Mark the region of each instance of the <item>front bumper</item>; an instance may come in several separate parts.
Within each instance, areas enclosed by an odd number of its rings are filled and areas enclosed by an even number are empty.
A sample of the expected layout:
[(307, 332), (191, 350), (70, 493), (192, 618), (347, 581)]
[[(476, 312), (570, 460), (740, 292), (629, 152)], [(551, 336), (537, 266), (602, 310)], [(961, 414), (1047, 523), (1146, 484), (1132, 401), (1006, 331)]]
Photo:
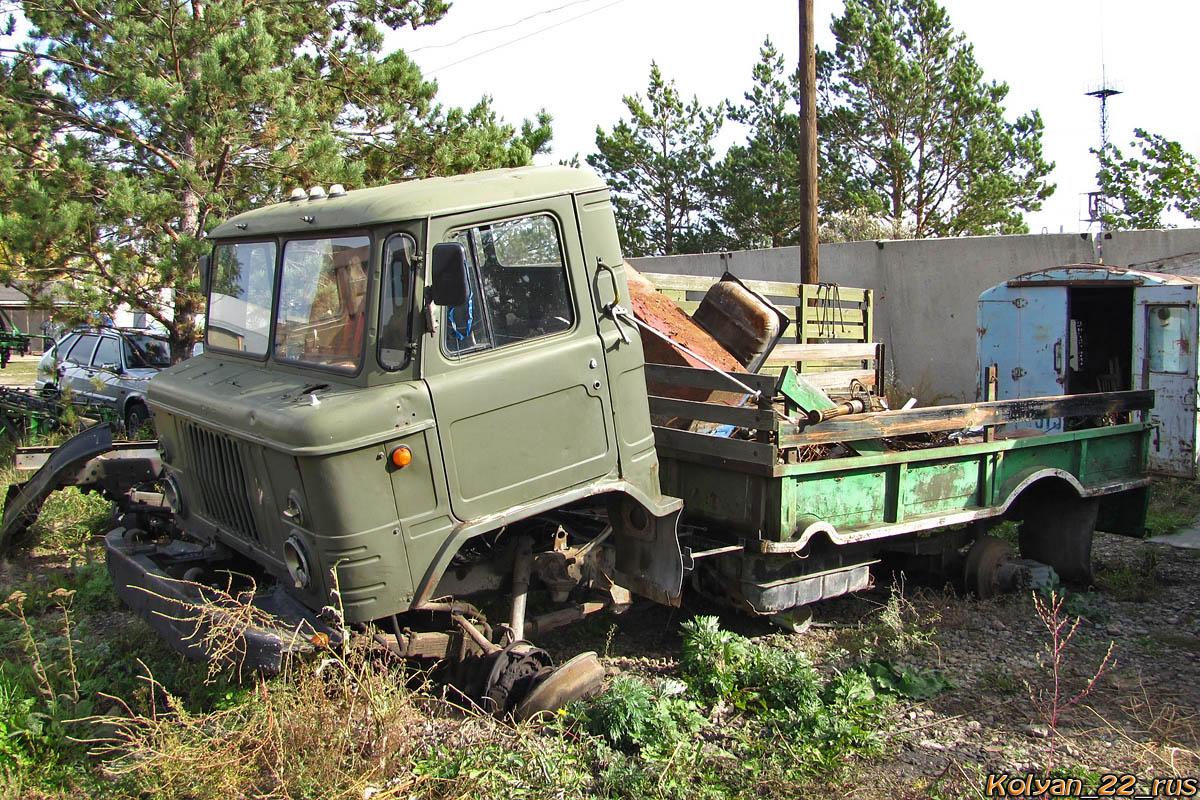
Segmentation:
[(325, 646), (339, 644), (340, 634), (287, 594), (279, 584), (266, 591), (221, 589), (167, 574), (169, 568), (176, 572), (198, 562), (198, 550), (181, 550), (177, 541), (164, 546), (131, 537), (125, 528), (115, 528), (105, 536), (106, 562), (118, 596), (178, 651), (195, 660), (220, 660), (237, 669), (279, 674), (289, 657), (308, 653)]

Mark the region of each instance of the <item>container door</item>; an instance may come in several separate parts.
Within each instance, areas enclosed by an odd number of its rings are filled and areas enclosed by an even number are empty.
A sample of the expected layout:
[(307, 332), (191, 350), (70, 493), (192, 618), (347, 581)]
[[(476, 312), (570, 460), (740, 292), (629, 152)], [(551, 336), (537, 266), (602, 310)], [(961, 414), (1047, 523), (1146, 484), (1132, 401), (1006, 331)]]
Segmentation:
[[(1066, 377), (1067, 291), (1065, 286), (1035, 286), (1013, 287), (1003, 285), (984, 292), (979, 301), (979, 326), (980, 398), (983, 398), (983, 375), (988, 365), (997, 364), (997, 400), (1063, 395)], [(1031, 428), (1047, 432), (1062, 432), (1063, 419), (1050, 419), (1016, 424), (1014, 428)]]
[(423, 374), (432, 395), (453, 511), (459, 519), (468, 520), (505, 512), (596, 479), (615, 470), (617, 462), (602, 341), (598, 333), (586, 282), (571, 197), (565, 197), (434, 220), (430, 224), (430, 242), (456, 241), (467, 250), (471, 298), (460, 307), (436, 310), (440, 321), (435, 335), (423, 337)]
[(1135, 291), (1134, 359), (1140, 367), (1140, 388), (1154, 390), (1156, 403), (1148, 418), (1156, 427), (1150, 444), (1149, 463), (1151, 472), (1193, 479), (1196, 471), (1197, 411), (1197, 316), (1196, 287), (1188, 285), (1141, 286)]

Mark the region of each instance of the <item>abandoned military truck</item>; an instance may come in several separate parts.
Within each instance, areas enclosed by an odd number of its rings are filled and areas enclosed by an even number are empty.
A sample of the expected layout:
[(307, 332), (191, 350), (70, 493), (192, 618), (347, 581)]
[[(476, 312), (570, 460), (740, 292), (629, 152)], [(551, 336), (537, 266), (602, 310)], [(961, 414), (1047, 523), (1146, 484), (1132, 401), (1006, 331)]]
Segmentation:
[[(867, 586), (870, 567), (886, 557), (953, 566), (981, 593), (1020, 579), (1032, 558), (1071, 578), (1086, 575), (1096, 519), (1111, 530), (1141, 533), (1148, 425), (1137, 417), (1152, 404), (1151, 392), (1120, 392), (881, 412), (869, 396), (840, 406), (787, 368), (779, 375), (645, 364), (607, 187), (586, 170), (548, 167), (505, 170), (356, 190), (297, 190), (292, 199), (236, 216), (213, 230), (211, 259), (202, 271), (209, 296), (205, 352), (154, 377), (147, 396), (159, 438), (132, 477), (105, 483), (125, 513), (106, 541), (109, 566), (121, 596), (179, 648), (203, 656), (204, 638), (181, 608), (219, 617), (220, 597), (253, 589), (256, 603), (281, 621), (242, 630), (242, 657), (255, 668), (277, 669), (284, 654), (325, 645), (359, 626), (397, 656), (441, 661), (451, 682), (492, 710), (526, 716), (596, 688), (603, 673), (592, 653), (556, 668), (531, 639), (599, 610), (623, 611), (636, 596), (678, 605), (685, 581), (739, 609), (780, 619), (809, 603)], [(1041, 417), (1074, 419), (1080, 424), (1060, 434), (1004, 438), (1002, 425)], [(1023, 563), (984, 530), (1003, 515), (1020, 519)], [(122, 460), (111, 452), (99, 473), (78, 452), (68, 471), (83, 485)], [(539, 593), (539, 615), (526, 613), (530, 589)], [(706, 424), (658, 424), (664, 415)]]

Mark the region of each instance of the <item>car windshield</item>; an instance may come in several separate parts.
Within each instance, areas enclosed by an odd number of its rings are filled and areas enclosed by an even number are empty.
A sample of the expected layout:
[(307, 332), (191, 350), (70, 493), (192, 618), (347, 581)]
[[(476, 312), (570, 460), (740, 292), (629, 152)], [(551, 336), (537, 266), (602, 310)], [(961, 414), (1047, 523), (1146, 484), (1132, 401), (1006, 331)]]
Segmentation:
[(155, 337), (142, 334), (126, 334), (126, 341), (132, 345), (132, 351), (133, 358), (128, 358), (131, 354), (127, 350), (127, 359), (132, 367), (141, 367), (164, 368), (171, 365), (169, 346), (166, 341)]

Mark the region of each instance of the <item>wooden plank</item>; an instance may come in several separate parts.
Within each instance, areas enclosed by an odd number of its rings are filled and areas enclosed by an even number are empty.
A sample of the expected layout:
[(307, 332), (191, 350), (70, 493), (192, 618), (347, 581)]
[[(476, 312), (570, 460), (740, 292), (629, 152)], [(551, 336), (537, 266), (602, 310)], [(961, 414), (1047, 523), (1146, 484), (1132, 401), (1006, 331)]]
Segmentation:
[(777, 456), (775, 445), (696, 433), (657, 426), (652, 426), (657, 446), (698, 456), (708, 461), (712, 459), (721, 459), (771, 467), (773, 466)]
[(776, 418), (773, 411), (760, 409), (756, 406), (731, 406), (722, 404), (661, 397), (650, 395), (649, 404), (651, 414), (725, 424), (748, 428), (773, 430)]
[(847, 323), (843, 324), (836, 321), (822, 325), (822, 324), (809, 320), (803, 328), (803, 334), (806, 342), (813, 339), (824, 339), (847, 340), (851, 342), (865, 342), (866, 330), (862, 324)]
[(753, 291), (772, 299), (777, 298), (785, 299), (789, 298), (796, 299), (800, 296), (799, 284), (756, 280), (742, 280), (743, 284)]
[(1043, 419), (1099, 416), (1151, 408), (1154, 402), (1154, 391), (1113, 392), (998, 401), (989, 403), (964, 404), (872, 413), (838, 418), (808, 427), (801, 433), (780, 437), (780, 447), (855, 441), (885, 437)]
[[(645, 364), (646, 381), (650, 382), (737, 393), (739, 389), (727, 377), (711, 370), (671, 365)], [(751, 373), (732, 373), (736, 379), (768, 397), (773, 396), (776, 377), (769, 375), (759, 375)]]
[[(873, 290), (865, 290), (863, 302), (867, 311), (867, 317), (865, 321), (865, 331), (864, 340), (869, 342), (875, 340), (873, 323), (874, 319)], [(876, 365), (882, 371), (883, 366), (882, 361)], [(880, 383), (882, 387), (882, 380)]]
[(849, 359), (867, 360), (876, 358), (878, 343), (855, 343), (805, 344), (781, 344), (776, 346), (768, 358), (767, 363)]
[[(769, 298), (792, 299), (806, 299), (808, 307), (813, 308), (820, 303), (835, 311), (840, 308), (846, 311), (857, 310), (865, 302), (869, 304), (872, 290), (852, 287), (838, 287), (836, 299), (828, 289), (819, 293), (816, 285), (806, 286), (784, 282), (743, 279), (742, 283), (748, 288)], [(719, 281), (719, 277), (664, 273), (643, 272), (643, 275), (661, 291), (665, 290), (703, 293)]]
[(802, 377), (811, 384), (827, 392), (832, 389), (848, 391), (851, 380), (857, 379), (867, 386), (872, 388), (875, 384), (876, 375), (874, 370), (838, 370), (840, 371), (816, 372), (803, 372)]
[(838, 361), (818, 361), (786, 362), (790, 365), (796, 365), (799, 371), (805, 374), (816, 372), (822, 372), (837, 371), (849, 369), (869, 369), (868, 360), (840, 360)]
[[(867, 312), (857, 307), (842, 309), (815, 309), (811, 308), (807, 309), (806, 320), (809, 324), (825, 321), (826, 325), (840, 323), (862, 325), (866, 317)], [(795, 320), (797, 312), (801, 311), (801, 306), (786, 306), (782, 308)]]
[[(658, 288), (699, 292), (703, 293), (720, 280), (718, 277), (644, 272), (644, 276)], [(798, 298), (800, 294), (799, 285), (785, 282), (766, 281), (749, 279), (741, 282), (749, 289), (769, 297)]]
[(811, 290), (804, 294), (809, 308), (822, 304), (826, 304), (832, 307), (860, 304), (868, 299), (872, 291), (871, 289), (851, 287), (838, 287), (836, 296), (827, 289), (821, 289), (816, 285), (809, 285), (805, 288)]
[(661, 290), (665, 289), (686, 291), (705, 292), (720, 279), (716, 277), (644, 272), (643, 275)]

